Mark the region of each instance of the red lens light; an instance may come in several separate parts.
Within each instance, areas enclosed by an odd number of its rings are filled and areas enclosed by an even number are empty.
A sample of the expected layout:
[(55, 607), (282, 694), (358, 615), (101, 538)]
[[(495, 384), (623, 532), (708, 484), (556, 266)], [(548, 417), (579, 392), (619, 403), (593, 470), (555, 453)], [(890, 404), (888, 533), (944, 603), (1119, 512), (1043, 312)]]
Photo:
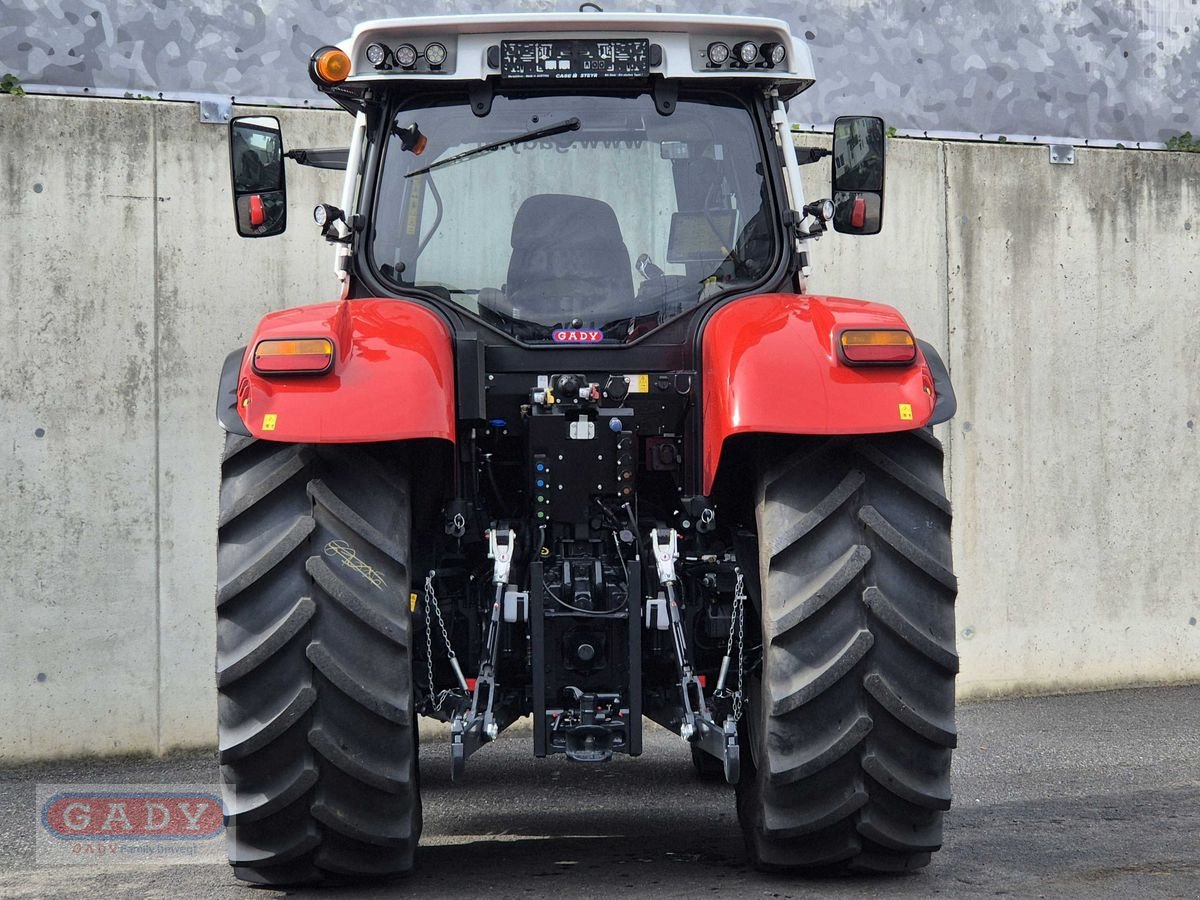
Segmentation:
[(252, 227), (259, 227), (263, 225), (265, 221), (265, 211), (263, 201), (261, 195), (257, 194), (251, 194), (248, 199), (250, 223)]
[(853, 203), (851, 217), (851, 227), (859, 229), (864, 228), (866, 213), (866, 202), (864, 197), (857, 197)]
[(327, 339), (285, 339), (281, 340), (262, 340), (255, 346), (253, 368), (261, 374), (300, 373), (322, 373), (329, 370), (333, 361), (333, 343)]
[(840, 344), (845, 361), (849, 363), (906, 364), (915, 361), (916, 351), (914, 339), (910, 333), (904, 330), (893, 329), (889, 330), (853, 330), (841, 332)]

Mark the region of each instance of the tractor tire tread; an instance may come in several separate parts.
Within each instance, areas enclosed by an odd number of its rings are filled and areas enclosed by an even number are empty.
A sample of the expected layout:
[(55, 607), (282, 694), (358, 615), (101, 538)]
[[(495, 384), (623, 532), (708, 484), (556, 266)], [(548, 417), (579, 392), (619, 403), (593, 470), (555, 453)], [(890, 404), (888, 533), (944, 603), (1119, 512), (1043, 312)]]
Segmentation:
[(243, 677), (268, 661), (285, 645), (297, 635), (314, 615), (316, 608), (311, 597), (301, 597), (294, 606), (261, 632), (247, 639), (243, 645), (218, 653), (217, 672), (217, 683), (219, 687), (224, 687)]
[(300, 516), (286, 530), (260, 548), (226, 579), (218, 582), (217, 605), (220, 606), (259, 580), (305, 543), (315, 529), (315, 520), (308, 516)]
[[(220, 509), (218, 520), (218, 527), (226, 525), (266, 498), (274, 491), (283, 486), (311, 463), (313, 454), (308, 446), (278, 443), (270, 445), (265, 453), (258, 454), (246, 471), (226, 476), (221, 488)], [(225, 462), (242, 462), (235, 456)]]
[(273, 443), (229, 436), (226, 445), (220, 515), (217, 670), (221, 760), (227, 813), (229, 857), (238, 879), (277, 886), (403, 875), (411, 870), (421, 824), (413, 708), (408, 595), (409, 506), (404, 455), (393, 446), (359, 445), (343, 447)]
[(954, 646), (953, 603), (957, 588), (949, 546), (951, 508), (943, 486), (941, 444), (926, 430), (892, 434), (805, 439), (803, 443), (763, 445), (775, 456), (759, 460), (758, 518), (758, 600), (763, 636), (763, 669), (752, 680), (737, 806), (751, 862), (765, 870), (828, 872), (901, 872), (925, 865), (942, 843), (942, 815), (950, 807), (949, 756), (956, 743), (952, 687), (959, 665)]
[(941, 641), (921, 629), (907, 618), (887, 597), (879, 587), (871, 586), (864, 591), (863, 601), (874, 616), (895, 635), (950, 674), (956, 674), (959, 670), (959, 659), (955, 651), (949, 648)]
[(845, 644), (835, 650), (829, 659), (816, 668), (803, 669), (775, 679), (770, 688), (771, 702), (770, 712), (771, 716), (781, 716), (795, 710), (814, 699), (850, 672), (866, 654), (874, 640), (872, 633), (863, 627), (853, 634)]

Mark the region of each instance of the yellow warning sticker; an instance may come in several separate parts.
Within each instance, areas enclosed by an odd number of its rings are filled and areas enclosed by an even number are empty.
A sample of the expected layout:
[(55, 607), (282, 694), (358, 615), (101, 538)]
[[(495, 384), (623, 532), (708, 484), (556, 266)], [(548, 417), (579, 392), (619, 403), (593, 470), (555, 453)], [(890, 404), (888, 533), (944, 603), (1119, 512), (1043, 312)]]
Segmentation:
[(410, 612), (415, 612), (417, 606), (418, 600), (418, 594), (414, 592), (410, 594)]
[(629, 393), (649, 393), (649, 378), (648, 374), (629, 375)]
[(272, 431), (276, 430), (277, 414), (266, 414), (263, 419), (262, 428), (263, 431)]
[(902, 403), (898, 405), (899, 407), (899, 419), (906, 421), (911, 421), (913, 418), (912, 406), (909, 404)]

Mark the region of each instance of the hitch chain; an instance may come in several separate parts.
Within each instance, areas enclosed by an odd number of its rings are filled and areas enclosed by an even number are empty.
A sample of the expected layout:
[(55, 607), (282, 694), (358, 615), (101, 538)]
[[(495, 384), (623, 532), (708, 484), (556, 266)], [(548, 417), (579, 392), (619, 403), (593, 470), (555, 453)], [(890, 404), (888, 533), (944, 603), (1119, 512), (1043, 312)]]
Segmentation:
[(448, 660), (458, 680), (460, 689), (465, 693), (470, 693), (449, 638), (433, 585), (435, 571), (430, 571), (426, 578), (424, 592), (426, 626), (425, 631), (427, 658), (427, 670), (429, 693), (429, 701), (434, 712), (439, 712), (447, 699), (455, 692), (453, 688), (438, 692), (435, 686), (433, 667), (432, 628), (431, 612), (437, 620), (445, 646)]
[[(716, 693), (720, 695), (731, 696), (734, 721), (739, 721), (743, 711), (744, 640), (744, 618), (746, 594), (744, 588), (744, 577), (740, 567), (735, 567), (736, 579), (731, 616), (730, 632), (728, 637), (726, 653), (722, 662)], [(735, 636), (737, 645), (736, 691), (729, 692), (725, 686), (726, 679), (734, 648)]]

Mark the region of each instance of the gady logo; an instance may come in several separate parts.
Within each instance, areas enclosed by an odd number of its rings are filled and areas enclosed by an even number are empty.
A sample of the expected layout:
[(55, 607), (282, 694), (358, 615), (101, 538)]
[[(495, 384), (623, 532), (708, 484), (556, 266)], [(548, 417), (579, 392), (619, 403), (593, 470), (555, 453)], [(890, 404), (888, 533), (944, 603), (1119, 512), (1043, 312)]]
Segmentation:
[(222, 805), (218, 797), (206, 793), (84, 792), (68, 792), (53, 795), (42, 806), (41, 819), (44, 829), (55, 838), (67, 840), (204, 840), (214, 837), (223, 827)]
[(602, 330), (594, 329), (557, 329), (552, 332), (552, 341), (559, 343), (596, 343), (604, 340), (604, 334)]

